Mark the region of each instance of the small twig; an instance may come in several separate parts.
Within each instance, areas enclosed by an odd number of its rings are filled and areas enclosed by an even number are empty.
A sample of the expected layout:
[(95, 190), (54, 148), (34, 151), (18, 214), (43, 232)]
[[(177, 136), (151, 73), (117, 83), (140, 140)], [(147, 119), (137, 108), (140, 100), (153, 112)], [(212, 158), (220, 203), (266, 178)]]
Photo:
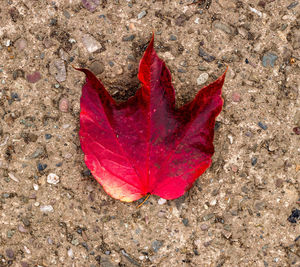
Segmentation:
[(147, 201), (151, 194), (149, 193), (148, 193), (144, 200), (143, 201), (143, 202), (138, 205), (137, 208), (139, 208)]

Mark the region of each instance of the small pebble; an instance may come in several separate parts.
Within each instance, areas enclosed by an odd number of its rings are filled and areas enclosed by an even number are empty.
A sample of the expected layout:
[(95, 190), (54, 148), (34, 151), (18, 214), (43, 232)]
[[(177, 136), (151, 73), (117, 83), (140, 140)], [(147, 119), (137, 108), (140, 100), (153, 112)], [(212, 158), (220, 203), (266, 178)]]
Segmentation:
[(9, 40), (5, 40), (4, 43), (5, 46), (8, 47), (11, 45), (11, 40), (7, 39)]
[(300, 220), (300, 210), (298, 209), (294, 209), (293, 211), (292, 209), (292, 214), (288, 217), (288, 221), (292, 223), (297, 223), (298, 220)]
[(8, 173), (9, 178), (16, 182), (19, 182), (19, 179), (17, 177), (16, 178), (14, 174), (10, 173)]
[(27, 46), (27, 41), (25, 39), (22, 38), (18, 39), (15, 43), (16, 50), (17, 49), (20, 51), (24, 50)]
[(15, 232), (14, 230), (8, 230), (7, 232), (7, 236), (8, 238), (12, 238)]
[(25, 246), (24, 245), (24, 249), (27, 254), (31, 254), (31, 251)]
[(216, 21), (213, 25), (215, 28), (220, 30), (227, 34), (231, 34), (232, 32), (232, 31), (231, 27), (223, 23)]
[(40, 172), (44, 171), (47, 167), (47, 164), (44, 164), (38, 163), (37, 168), (39, 172)]
[(186, 24), (185, 23), (189, 18), (183, 13), (179, 15), (175, 20), (175, 25), (182, 27)]
[(38, 191), (39, 187), (37, 184), (33, 184), (33, 187), (35, 191)]
[(18, 229), (21, 233), (25, 233), (29, 231), (25, 228), (23, 227), (25, 226), (19, 225), (18, 224)]
[(40, 211), (43, 212), (47, 213), (48, 212), (53, 212), (54, 210), (52, 206), (50, 205), (44, 205), (40, 206)]
[(275, 63), (278, 58), (279, 57), (275, 54), (270, 52), (268, 52), (264, 54), (262, 60), (262, 65), (265, 67), (271, 66), (273, 68), (275, 65)]
[(82, 3), (83, 5), (88, 11), (93, 12), (94, 12), (99, 5), (100, 4), (100, 0), (82, 0)]
[(159, 206), (160, 205), (164, 205), (167, 201), (166, 199), (160, 198), (158, 201)]
[(200, 229), (203, 231), (207, 231), (209, 228), (210, 227), (206, 224), (201, 224)]
[(204, 84), (208, 79), (209, 77), (208, 73), (202, 73), (202, 75), (201, 73), (197, 79), (197, 84), (200, 85)]
[(37, 71), (35, 72), (34, 72), (30, 74), (27, 75), (26, 78), (29, 83), (34, 83), (38, 82), (41, 78), (41, 74)]
[(199, 56), (203, 58), (206, 62), (211, 62), (215, 60), (215, 57), (211, 55), (210, 55), (206, 52), (200, 47), (199, 50)]
[(58, 184), (60, 180), (59, 177), (60, 176), (55, 175), (57, 174), (51, 173), (47, 176), (47, 183), (52, 184)]
[(12, 91), (11, 96), (12, 100), (16, 101), (20, 101), (19, 95), (17, 93), (13, 92)]
[(69, 57), (68, 53), (64, 51), (65, 50), (61, 48), (59, 51), (59, 55), (62, 60), (67, 61)]
[(100, 74), (104, 72), (104, 65), (101, 61), (95, 60), (97, 61), (93, 61), (90, 66), (91, 71), (96, 75)]
[(54, 45), (53, 41), (48, 37), (46, 37), (45, 39), (44, 37), (43, 44), (46, 49), (47, 49)]
[(70, 19), (71, 15), (70, 17), (70, 13), (66, 10), (65, 11), (64, 9), (63, 14), (67, 19)]
[(250, 11), (251, 11), (256, 14), (260, 17), (262, 17), (263, 14), (261, 14), (263, 13), (257, 10), (258, 9), (252, 8), (250, 5), (249, 7)]
[(279, 178), (277, 180), (276, 178), (275, 184), (277, 188), (281, 188), (283, 185), (284, 180)]
[(296, 135), (300, 135), (300, 127), (295, 127), (294, 126), (293, 131)]
[(178, 40), (177, 39), (177, 37), (176, 36), (171, 34), (169, 40), (174, 41)]
[(67, 252), (69, 257), (72, 258), (73, 258), (74, 254), (73, 255), (73, 251), (71, 247), (70, 250), (69, 248)]
[(89, 53), (93, 53), (101, 49), (102, 47), (102, 45), (92, 36), (88, 34), (84, 34), (82, 38), (82, 42), (85, 47)]
[(133, 41), (135, 39), (136, 35), (134, 34), (130, 35), (127, 35), (122, 38), (122, 41)]
[(299, 3), (299, 1), (294, 1), (296, 2), (293, 2), (287, 6), (288, 11), (289, 10), (295, 8)]
[(189, 222), (190, 221), (186, 218), (185, 217), (182, 221), (182, 223), (185, 225), (183, 226), (188, 226)]
[(79, 244), (79, 243), (78, 239), (74, 239), (71, 241), (71, 245), (72, 244), (76, 246), (80, 245)]
[(51, 18), (50, 20), (50, 24), (49, 22), (50, 26), (56, 26), (57, 24), (57, 19), (55, 18)]
[(61, 99), (59, 103), (59, 110), (62, 112), (67, 113), (69, 110), (69, 103), (68, 99), (64, 97), (64, 98)]
[(52, 75), (54, 76), (57, 82), (63, 82), (65, 81), (67, 76), (64, 60), (60, 59), (54, 59), (54, 60), (50, 62), (49, 70), (51, 74)]
[(138, 14), (138, 19), (141, 19), (147, 15), (147, 12), (144, 10)]
[(15, 69), (17, 70), (13, 71), (13, 79), (15, 80), (19, 78), (24, 78), (25, 76), (25, 74), (23, 70), (21, 69)]
[(153, 250), (155, 253), (159, 251), (158, 250), (162, 247), (163, 243), (160, 241), (157, 240), (153, 241), (151, 245)]
[(210, 201), (210, 206), (215, 206), (217, 204), (217, 200), (215, 199), (214, 199)]
[(262, 122), (258, 122), (258, 126), (264, 130), (267, 130), (268, 128), (268, 126), (264, 123)]
[(45, 139), (48, 140), (52, 138), (52, 135), (50, 134), (45, 134)]
[(232, 101), (237, 103), (241, 101), (241, 95), (238, 93), (237, 92), (233, 92), (231, 98), (232, 96)]
[(44, 149), (42, 147), (38, 147), (30, 156), (30, 158), (37, 158), (44, 154)]
[(202, 71), (206, 71), (209, 69), (207, 67), (200, 65), (198, 66), (198, 70)]
[(11, 259), (15, 258), (14, 257), (14, 253), (12, 249), (7, 249), (6, 252), (6, 256)]
[(256, 157), (252, 157), (251, 160), (251, 165), (254, 166), (257, 164), (257, 158)]
[(188, 70), (184, 69), (179, 68), (178, 71), (180, 73), (186, 73), (187, 71)]

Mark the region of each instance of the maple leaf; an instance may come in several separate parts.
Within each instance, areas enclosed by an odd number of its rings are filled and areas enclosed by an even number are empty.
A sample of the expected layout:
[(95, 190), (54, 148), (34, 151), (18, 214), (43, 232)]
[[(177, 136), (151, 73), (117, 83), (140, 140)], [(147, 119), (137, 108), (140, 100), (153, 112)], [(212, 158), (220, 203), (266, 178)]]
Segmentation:
[(215, 119), (221, 111), (223, 103), (221, 92), (226, 72), (215, 81), (199, 91), (194, 100), (178, 109), (175, 108), (175, 96), (170, 72), (163, 61), (158, 57), (153, 47), (154, 39), (153, 36), (140, 62), (138, 77), (142, 85), (133, 97), (129, 98), (127, 102), (117, 104), (93, 73), (86, 69), (78, 69), (86, 74), (86, 82), (82, 88), (80, 122), (80, 139), (81, 147), (85, 155), (85, 162), (94, 177), (109, 195), (122, 201), (131, 202), (149, 194), (157, 195), (165, 199), (174, 199), (180, 197), (192, 186), (194, 182), (211, 164), (211, 158), (214, 152), (213, 140)]

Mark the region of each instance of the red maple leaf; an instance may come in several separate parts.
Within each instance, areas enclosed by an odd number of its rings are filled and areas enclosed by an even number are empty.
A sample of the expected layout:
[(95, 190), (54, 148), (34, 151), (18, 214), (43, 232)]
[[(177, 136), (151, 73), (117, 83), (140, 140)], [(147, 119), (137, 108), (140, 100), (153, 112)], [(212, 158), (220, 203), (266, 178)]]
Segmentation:
[(171, 81), (171, 75), (165, 64), (157, 55), (153, 47), (154, 37), (149, 44), (140, 63), (138, 77), (142, 85), (133, 97), (129, 98), (127, 102), (117, 104), (94, 74), (86, 69), (78, 69), (86, 74), (86, 82), (83, 87), (81, 99), (80, 128), (79, 135), (82, 149), (85, 155), (85, 163), (95, 178), (109, 195), (122, 201), (131, 202), (149, 194), (157, 195), (165, 199), (174, 199), (180, 197), (192, 186), (194, 182), (211, 164), (211, 158), (214, 152), (213, 141), (215, 119), (221, 111), (223, 103), (221, 96), (221, 90), (225, 77), (225, 73), (215, 81), (199, 91), (194, 100), (178, 109), (175, 108), (175, 98), (174, 91)]

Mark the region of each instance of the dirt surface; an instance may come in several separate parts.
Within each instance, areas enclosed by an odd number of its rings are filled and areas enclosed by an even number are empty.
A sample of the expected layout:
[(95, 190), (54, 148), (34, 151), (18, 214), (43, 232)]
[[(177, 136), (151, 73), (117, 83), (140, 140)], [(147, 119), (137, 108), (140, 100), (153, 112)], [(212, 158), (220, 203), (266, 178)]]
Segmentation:
[[(287, 0), (259, 0), (251, 1), (223, 0), (177, 1), (117, 1), (85, 1), (86, 7), (78, 0), (37, 1), (33, 0), (1, 0), (0, 13), (0, 227), (0, 266), (106, 266), (300, 266), (299, 188), (300, 184), (300, 106), (299, 86), (300, 46), (299, 1)], [(150, 39), (155, 30), (155, 46), (159, 56), (165, 60), (172, 73), (178, 106), (192, 99), (199, 89), (219, 76), (229, 64), (229, 69), (223, 90), (224, 108), (217, 120), (213, 164), (186, 195), (176, 200), (166, 202), (153, 195), (139, 210), (136, 203), (123, 203), (110, 198), (93, 179), (85, 166), (78, 138), (81, 87), (85, 76), (72, 68), (72, 65), (91, 68), (96, 73), (117, 100), (124, 100), (134, 94), (139, 85), (137, 77), (138, 63)]]

